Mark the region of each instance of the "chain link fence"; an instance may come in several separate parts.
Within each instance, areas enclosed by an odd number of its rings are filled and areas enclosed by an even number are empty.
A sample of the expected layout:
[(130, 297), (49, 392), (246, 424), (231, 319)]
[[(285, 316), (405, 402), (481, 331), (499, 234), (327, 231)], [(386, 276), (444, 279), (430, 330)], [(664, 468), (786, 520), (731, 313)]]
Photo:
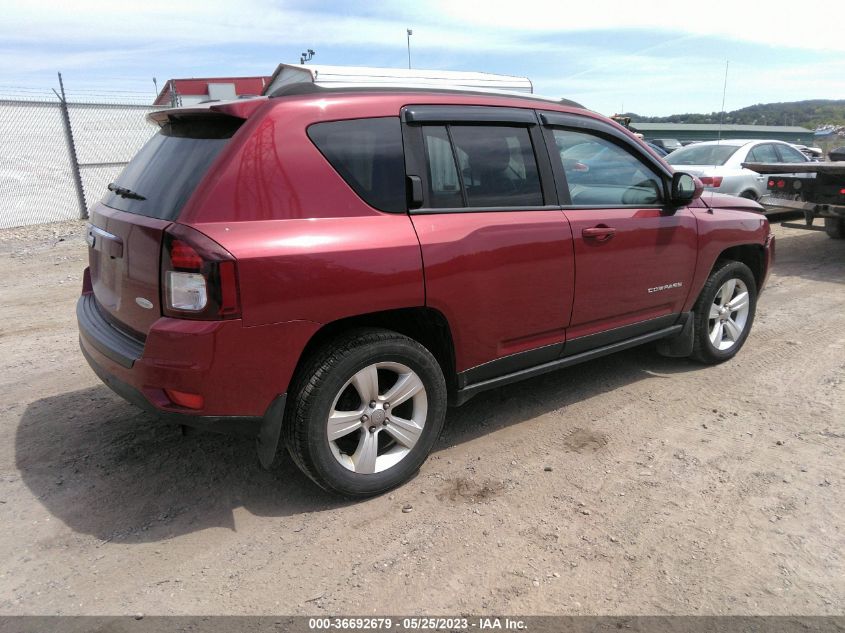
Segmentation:
[(156, 127), (145, 120), (146, 114), (162, 107), (149, 105), (154, 98), (150, 95), (116, 91), (104, 94), (80, 92), (67, 94), (33, 89), (0, 87), (0, 228), (87, 217), (87, 208), (99, 199), (110, 182), (114, 181), (125, 165), (156, 131)]

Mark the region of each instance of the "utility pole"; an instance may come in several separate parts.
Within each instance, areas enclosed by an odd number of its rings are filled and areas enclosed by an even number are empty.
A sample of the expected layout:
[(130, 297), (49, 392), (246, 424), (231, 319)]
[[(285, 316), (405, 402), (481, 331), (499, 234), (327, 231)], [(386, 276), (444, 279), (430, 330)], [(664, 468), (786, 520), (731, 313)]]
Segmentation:
[(407, 41), (408, 63), (408, 69), (411, 69), (411, 61), (410, 40), (410, 36), (413, 35), (413, 31), (410, 29), (406, 29), (407, 33)]

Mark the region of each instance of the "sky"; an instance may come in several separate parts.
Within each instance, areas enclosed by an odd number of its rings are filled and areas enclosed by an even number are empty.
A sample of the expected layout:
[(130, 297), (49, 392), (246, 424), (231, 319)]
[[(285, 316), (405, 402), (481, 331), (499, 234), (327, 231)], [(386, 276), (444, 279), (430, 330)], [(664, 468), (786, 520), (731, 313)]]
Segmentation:
[(721, 110), (724, 85), (726, 111), (760, 103), (813, 99), (845, 99), (845, 1), (833, 0), (772, 1), (765, 3), (747, 0), (667, 1), (596, 0), (575, 2), (430, 0), (367, 2), (259, 0), (56, 0), (0, 0), (0, 98), (49, 96), (57, 85), (56, 72), (61, 70), (69, 95), (94, 95), (141, 100), (154, 97), (153, 76), (161, 87), (168, 78), (271, 74), (279, 62), (296, 63), (307, 48), (315, 50), (313, 64), (408, 67), (406, 29), (411, 29), (411, 62), (414, 68), (479, 71), (529, 77), (539, 95), (570, 98), (604, 114), (626, 111), (652, 116)]

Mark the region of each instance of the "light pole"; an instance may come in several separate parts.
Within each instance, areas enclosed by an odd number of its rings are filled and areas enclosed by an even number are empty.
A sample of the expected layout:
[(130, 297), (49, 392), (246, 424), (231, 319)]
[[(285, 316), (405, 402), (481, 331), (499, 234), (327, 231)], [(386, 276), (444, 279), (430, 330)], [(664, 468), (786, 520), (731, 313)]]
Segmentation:
[(410, 36), (413, 35), (413, 31), (410, 29), (406, 29), (407, 33), (407, 40), (408, 62), (408, 69), (411, 69), (411, 62), (410, 41)]

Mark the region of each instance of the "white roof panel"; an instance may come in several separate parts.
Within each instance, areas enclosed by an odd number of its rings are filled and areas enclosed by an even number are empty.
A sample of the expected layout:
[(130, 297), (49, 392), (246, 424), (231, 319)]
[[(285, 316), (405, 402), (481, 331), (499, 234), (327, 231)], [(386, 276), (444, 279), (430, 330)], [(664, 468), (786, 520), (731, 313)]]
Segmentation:
[(479, 72), (452, 71), (344, 66), (279, 64), (264, 92), (269, 95), (277, 88), (291, 83), (310, 82), (325, 86), (341, 84), (352, 85), (416, 86), (450, 88), (476, 88), (525, 93), (533, 93), (533, 86), (528, 78)]

